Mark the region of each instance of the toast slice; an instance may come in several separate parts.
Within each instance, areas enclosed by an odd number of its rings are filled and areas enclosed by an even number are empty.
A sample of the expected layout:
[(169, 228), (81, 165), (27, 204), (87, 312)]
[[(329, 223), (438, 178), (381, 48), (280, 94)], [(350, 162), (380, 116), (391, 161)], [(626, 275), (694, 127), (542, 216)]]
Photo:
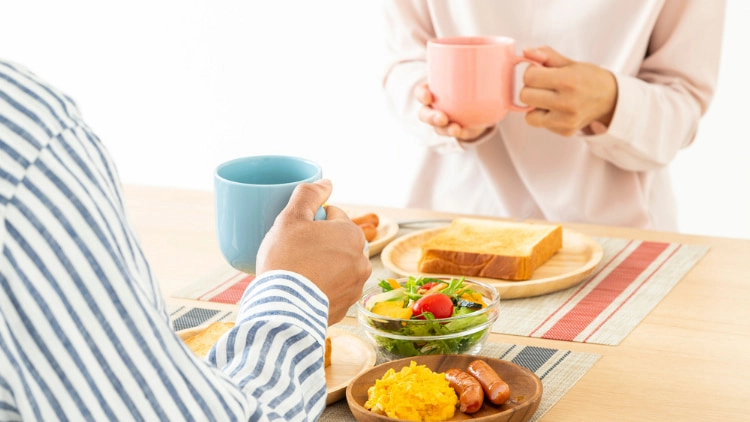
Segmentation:
[(453, 220), (450, 226), (427, 240), (421, 247), (421, 255), (418, 265), (419, 271), (424, 273), (445, 274), (482, 277), (517, 281), (530, 279), (536, 269), (549, 260), (562, 246), (562, 225), (510, 222), (470, 218), (458, 218)]
[(187, 346), (199, 357), (206, 357), (209, 351), (222, 335), (231, 329), (236, 324), (233, 322), (224, 322), (218, 321), (210, 324), (200, 332), (184, 340)]

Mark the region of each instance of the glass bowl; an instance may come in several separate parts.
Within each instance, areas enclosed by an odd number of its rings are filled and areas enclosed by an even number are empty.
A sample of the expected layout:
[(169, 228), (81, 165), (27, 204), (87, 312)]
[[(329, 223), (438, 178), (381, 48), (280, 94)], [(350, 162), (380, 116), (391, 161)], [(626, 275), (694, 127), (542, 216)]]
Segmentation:
[[(463, 287), (481, 295), (481, 309), (472, 310), (462, 309), (463, 314), (442, 318), (433, 318), (431, 313), (425, 320), (413, 316), (409, 318), (387, 316), (370, 311), (373, 302), (388, 296), (380, 285), (366, 290), (357, 303), (357, 316), (359, 326), (363, 328), (367, 338), (373, 345), (381, 359), (390, 360), (424, 355), (463, 354), (478, 354), (486, 342), (492, 326), (498, 317), (500, 300), (500, 295), (494, 287), (485, 283), (457, 277), (453, 278), (439, 277), (435, 278), (419, 277), (410, 277), (394, 280), (400, 286), (406, 288), (410, 278), (414, 282), (442, 281), (447, 283), (461, 281)], [(414, 301), (410, 300), (406, 307), (412, 307)], [(459, 308), (454, 299), (455, 310)]]

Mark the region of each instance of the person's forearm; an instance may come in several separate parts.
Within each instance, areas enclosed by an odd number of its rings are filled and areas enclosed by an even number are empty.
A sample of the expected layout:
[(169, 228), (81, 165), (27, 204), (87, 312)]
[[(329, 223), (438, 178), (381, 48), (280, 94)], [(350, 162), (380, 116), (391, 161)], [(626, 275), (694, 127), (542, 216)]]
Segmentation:
[(260, 275), (252, 282), (243, 296), (234, 328), (218, 342), (207, 358), (229, 377), (249, 398), (263, 398), (263, 404), (256, 412), (276, 414), (295, 420), (311, 420), (325, 408), (325, 375), (323, 360), (328, 313), (327, 297), (313, 284), (295, 273), (274, 271)]
[(699, 120), (708, 107), (717, 83), (722, 39), (724, 12), (724, 1), (711, 2), (668, 2), (658, 19), (651, 40), (649, 56), (645, 59), (636, 77), (615, 73), (618, 84), (618, 98), (613, 117), (608, 127), (592, 124), (591, 129), (594, 135), (585, 138), (592, 152), (622, 168), (637, 171), (642, 171), (662, 167), (670, 162), (678, 152), (692, 142), (696, 134)]

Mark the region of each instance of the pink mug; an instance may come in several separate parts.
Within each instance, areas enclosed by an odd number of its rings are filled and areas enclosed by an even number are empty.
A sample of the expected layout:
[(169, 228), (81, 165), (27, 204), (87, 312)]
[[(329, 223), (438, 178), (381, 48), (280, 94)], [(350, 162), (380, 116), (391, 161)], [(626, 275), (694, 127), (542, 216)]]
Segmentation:
[(509, 37), (489, 36), (442, 37), (427, 42), (428, 87), (434, 97), (432, 107), (446, 113), (450, 120), (458, 123), (463, 126), (492, 125), (502, 120), (509, 111), (527, 112), (534, 107), (516, 105), (514, 101), (514, 80), (515, 66), (523, 61), (535, 65), (542, 65), (535, 61), (515, 54), (515, 40)]

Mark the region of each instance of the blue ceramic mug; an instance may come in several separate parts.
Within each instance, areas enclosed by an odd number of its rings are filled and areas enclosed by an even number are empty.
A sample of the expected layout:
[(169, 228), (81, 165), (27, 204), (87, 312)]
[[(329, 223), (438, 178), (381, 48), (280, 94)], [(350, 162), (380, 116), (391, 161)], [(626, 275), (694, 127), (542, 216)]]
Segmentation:
[[(243, 272), (255, 274), (256, 256), (262, 240), (273, 224), (277, 216), (287, 204), (296, 186), (301, 183), (313, 182), (322, 178), (322, 168), (312, 161), (299, 157), (276, 155), (264, 155), (239, 158), (221, 164), (215, 169), (214, 178), (216, 227), (220, 249), (226, 260), (235, 268)], [(325, 212), (322, 206), (314, 219), (326, 219)]]

